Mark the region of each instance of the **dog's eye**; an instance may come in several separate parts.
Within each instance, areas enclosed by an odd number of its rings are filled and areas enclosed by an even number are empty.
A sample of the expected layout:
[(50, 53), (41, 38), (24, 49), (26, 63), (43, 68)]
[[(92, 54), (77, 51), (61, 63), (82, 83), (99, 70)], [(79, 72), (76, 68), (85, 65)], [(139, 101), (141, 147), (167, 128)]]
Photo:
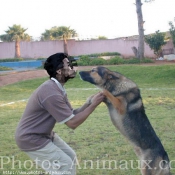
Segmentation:
[(95, 69), (92, 69), (91, 72), (95, 72)]

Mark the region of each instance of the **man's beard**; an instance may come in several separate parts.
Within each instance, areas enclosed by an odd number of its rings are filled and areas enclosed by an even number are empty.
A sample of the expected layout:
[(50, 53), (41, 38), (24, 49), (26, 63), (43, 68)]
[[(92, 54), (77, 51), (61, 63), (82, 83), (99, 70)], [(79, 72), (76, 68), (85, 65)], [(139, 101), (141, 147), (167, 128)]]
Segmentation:
[(69, 80), (74, 78), (76, 77), (64, 77), (65, 83)]
[(75, 78), (76, 74), (76, 72), (73, 72), (73, 73), (67, 76), (61, 76), (61, 78), (59, 78), (59, 82), (61, 83), (65, 83), (70, 79), (71, 79)]

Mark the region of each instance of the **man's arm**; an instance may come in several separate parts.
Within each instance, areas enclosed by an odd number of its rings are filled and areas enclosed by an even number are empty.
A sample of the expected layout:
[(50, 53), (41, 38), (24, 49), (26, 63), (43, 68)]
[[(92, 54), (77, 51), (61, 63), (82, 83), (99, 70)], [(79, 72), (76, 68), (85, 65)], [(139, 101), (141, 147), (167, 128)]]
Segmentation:
[(98, 105), (103, 101), (104, 97), (103, 93), (101, 92), (97, 94), (93, 97), (93, 99), (91, 103), (87, 108), (86, 106), (86, 105), (81, 106), (84, 107), (82, 106), (86, 107), (84, 110), (76, 114), (75, 115), (74, 117), (65, 123), (69, 128), (75, 129), (87, 119), (89, 115), (93, 112)]
[(92, 102), (92, 98), (96, 95), (91, 95), (93, 96), (90, 96), (84, 104), (84, 105), (79, 108), (73, 110), (73, 114), (75, 115), (79, 113), (80, 112), (84, 111)]
[(73, 114), (75, 115), (85, 110), (85, 109), (91, 104), (86, 102), (84, 105), (79, 108), (73, 110)]

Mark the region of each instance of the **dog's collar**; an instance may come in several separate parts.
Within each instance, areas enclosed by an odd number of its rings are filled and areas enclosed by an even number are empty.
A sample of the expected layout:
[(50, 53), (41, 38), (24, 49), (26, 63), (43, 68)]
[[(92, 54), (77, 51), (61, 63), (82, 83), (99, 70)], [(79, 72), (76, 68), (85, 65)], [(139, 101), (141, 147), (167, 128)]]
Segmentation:
[(51, 80), (53, 80), (57, 85), (59, 89), (61, 89), (64, 95), (66, 94), (66, 90), (65, 89), (56, 79), (52, 77)]

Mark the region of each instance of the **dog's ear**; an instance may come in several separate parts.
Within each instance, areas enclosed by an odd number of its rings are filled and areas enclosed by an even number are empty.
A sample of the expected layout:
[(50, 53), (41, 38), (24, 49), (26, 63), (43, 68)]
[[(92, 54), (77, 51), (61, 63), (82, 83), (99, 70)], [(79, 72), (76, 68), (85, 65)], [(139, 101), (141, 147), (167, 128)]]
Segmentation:
[(117, 72), (113, 72), (113, 74), (112, 74), (115, 79), (120, 79), (125, 76), (123, 76), (123, 75)]
[(110, 80), (115, 79), (119, 79), (119, 77), (115, 76), (112, 74), (108, 74), (107, 79)]

